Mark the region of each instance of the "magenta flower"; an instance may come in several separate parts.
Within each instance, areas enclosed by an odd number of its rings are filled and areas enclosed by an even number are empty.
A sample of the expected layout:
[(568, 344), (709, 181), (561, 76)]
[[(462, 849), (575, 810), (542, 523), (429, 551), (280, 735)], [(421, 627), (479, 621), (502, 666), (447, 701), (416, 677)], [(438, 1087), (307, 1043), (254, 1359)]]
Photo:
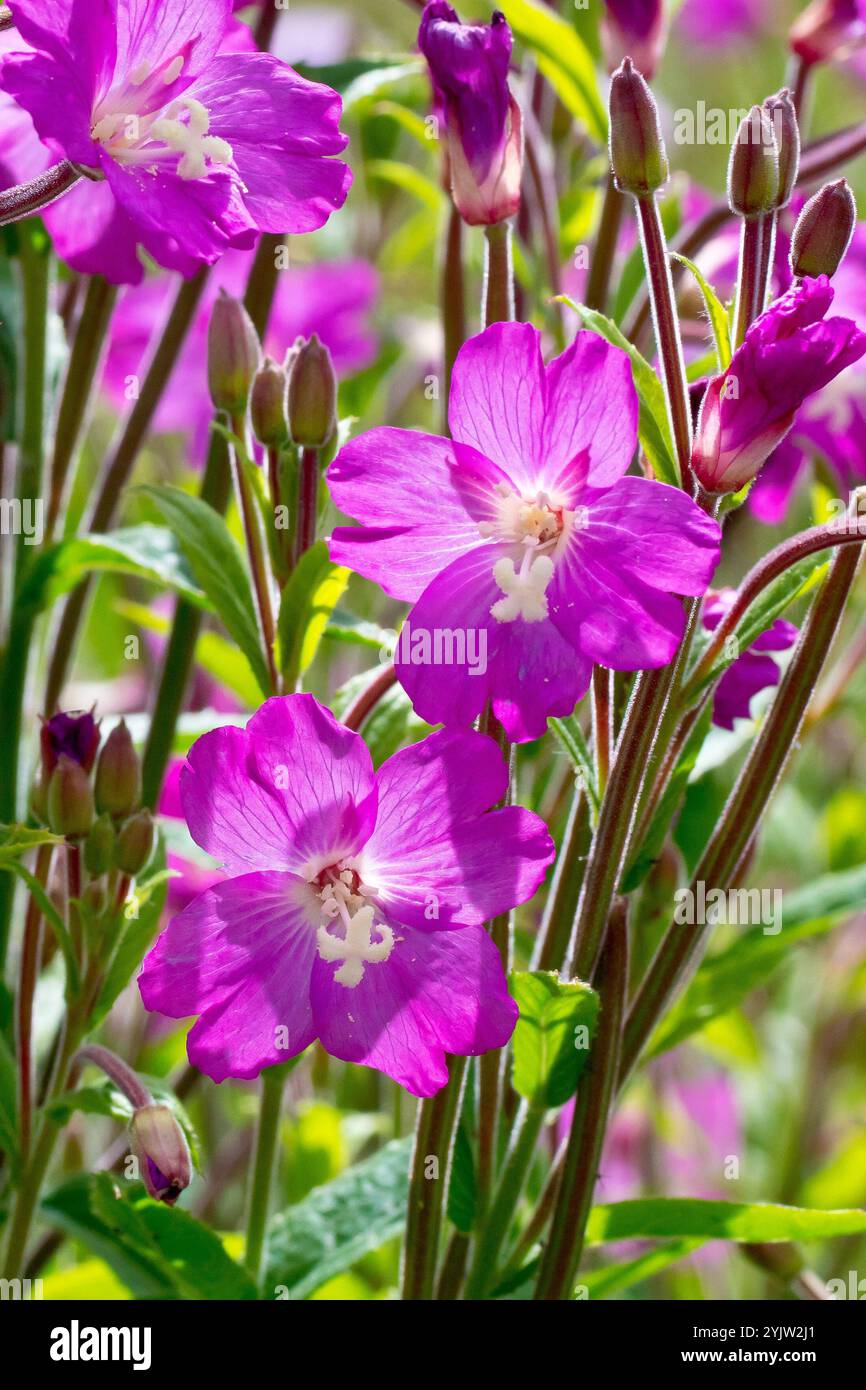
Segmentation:
[(754, 478), (766, 458), (788, 433), (804, 399), (823, 387), (866, 352), (866, 337), (849, 318), (825, 317), (835, 295), (825, 275), (814, 279), (805, 278), (768, 307), (749, 328), (743, 343), (734, 354), (726, 372), (712, 379), (702, 401), (692, 458), (693, 471), (709, 492), (734, 492)]
[(2, 87), (30, 114), (39, 137), (57, 159), (65, 158), (92, 172), (98, 183), (66, 195), (48, 220), (60, 229), (58, 252), (82, 270), (99, 271), (115, 282), (137, 281), (142, 273), (135, 250), (138, 243), (161, 264), (187, 275), (214, 261), (230, 246), (250, 247), (258, 232), (306, 232), (321, 226), (345, 198), (352, 177), (346, 164), (329, 157), (342, 151), (347, 140), (339, 131), (340, 101), (331, 89), (307, 81), (271, 55), (249, 52), (249, 32), (232, 17), (230, 0), (94, 0), (86, 6), (72, 0), (12, 0), (20, 43), (2, 62)]
[[(264, 342), (265, 351), (280, 361), (298, 336), (308, 337), (315, 332), (330, 351), (338, 375), (345, 376), (366, 367), (376, 356), (378, 341), (367, 320), (378, 293), (378, 275), (365, 261), (346, 261), (294, 267), (280, 272)], [(221, 290), (242, 299), (254, 253), (229, 250), (213, 270), (197, 314), (156, 413), (155, 428), (158, 432), (178, 432), (191, 439), (193, 460), (200, 461), (205, 453), (213, 415), (207, 384), (207, 337), (211, 310)], [(172, 307), (173, 287), (169, 276), (150, 277), (124, 293), (113, 315), (102, 385), (111, 403), (120, 411), (127, 409), (131, 391), (140, 381), (150, 342)]]
[(331, 557), (377, 583), (394, 597), (414, 604), (397, 646), (397, 675), (421, 716), (432, 723), (469, 725), (489, 700), (513, 741), (541, 736), (551, 715), (567, 716), (587, 689), (593, 662), (624, 671), (661, 666), (670, 661), (683, 632), (683, 607), (676, 595), (702, 595), (718, 561), (720, 529), (683, 491), (640, 477), (624, 477), (636, 449), (637, 402), (627, 355), (587, 331), (545, 368), (537, 329), (528, 324), (495, 324), (465, 344), (456, 358), (448, 417), (453, 441), (410, 431), (377, 427), (343, 448), (327, 474), (334, 502), (362, 525), (333, 531)]
[(798, 18), (791, 29), (790, 42), (792, 50), (807, 64), (846, 58), (866, 43), (866, 25), (862, 0), (815, 0)]
[(417, 1095), (431, 1095), (447, 1081), (445, 1054), (476, 1055), (506, 1043), (517, 1018), (498, 953), (482, 923), (533, 895), (555, 853), (544, 823), (520, 806), (489, 811), (507, 789), (507, 766), (493, 741), (473, 732), (442, 732), (398, 753), (374, 773), (368, 748), (308, 694), (267, 700), (244, 730), (225, 726), (196, 741), (181, 776), (181, 797), (192, 837), (236, 876), (204, 893), (174, 918), (146, 959), (139, 983), (145, 1006), (173, 1017), (202, 1015), (187, 1039), (190, 1060), (213, 1079), (248, 1078), (299, 1053), (317, 1038), (334, 1057), (378, 1068)]
[(601, 33), (607, 67), (612, 72), (626, 57), (630, 57), (638, 71), (649, 80), (655, 74), (662, 48), (664, 24), (664, 10), (662, 0), (604, 0), (604, 9), (601, 19)]
[[(766, 653), (790, 649), (798, 637), (798, 628), (789, 622), (778, 619), (747, 648), (727, 669), (717, 685), (714, 697), (713, 721), (717, 726), (731, 730), (737, 718), (749, 719), (751, 699), (761, 691), (778, 684), (780, 672), (777, 663)], [(733, 604), (737, 593), (733, 588), (726, 588), (716, 591), (709, 591), (701, 612), (703, 626), (709, 631), (714, 630)]]
[(510, 216), (519, 208), (522, 161), (522, 114), (509, 89), (507, 80), (512, 44), (511, 31), (502, 12), (495, 12), (489, 25), (463, 24), (446, 0), (428, 0), (420, 24), (418, 42), (430, 68), (436, 113), (446, 126), (452, 194), (461, 216), (471, 225), (492, 224)]

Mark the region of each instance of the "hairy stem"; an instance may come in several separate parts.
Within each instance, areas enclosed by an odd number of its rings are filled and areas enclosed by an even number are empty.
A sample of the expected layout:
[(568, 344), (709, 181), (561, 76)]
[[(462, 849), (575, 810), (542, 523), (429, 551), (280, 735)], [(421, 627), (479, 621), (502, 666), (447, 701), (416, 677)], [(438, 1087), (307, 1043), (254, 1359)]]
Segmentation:
[(497, 322), (514, 320), (514, 290), (511, 245), (511, 225), (507, 220), (485, 227), (485, 265), (484, 286), (482, 295), (483, 315), (482, 328)]
[(592, 256), (585, 294), (585, 302), (588, 307), (604, 312), (606, 307), (609, 286), (622, 219), (626, 204), (626, 198), (615, 186), (613, 175), (609, 172), (604, 194), (600, 221)]
[(433, 1298), (439, 1244), (466, 1071), (467, 1058), (451, 1057), (449, 1063), (449, 1081), (437, 1094), (419, 1102), (411, 1164), (405, 1241), (402, 1255), (401, 1296), (404, 1301), (425, 1301)]
[(245, 1255), (243, 1261), (258, 1285), (261, 1276), (263, 1255), (277, 1145), (285, 1075), (284, 1069), (280, 1066), (267, 1068), (262, 1073), (261, 1098), (248, 1200)]
[(82, 176), (71, 162), (63, 161), (27, 183), (12, 188), (0, 193), (0, 226), (19, 221), (41, 211), (81, 181)]
[(636, 199), (639, 227), (647, 276), (652, 314), (670, 425), (683, 487), (689, 486), (692, 426), (688, 387), (666, 241), (656, 198), (651, 194)]

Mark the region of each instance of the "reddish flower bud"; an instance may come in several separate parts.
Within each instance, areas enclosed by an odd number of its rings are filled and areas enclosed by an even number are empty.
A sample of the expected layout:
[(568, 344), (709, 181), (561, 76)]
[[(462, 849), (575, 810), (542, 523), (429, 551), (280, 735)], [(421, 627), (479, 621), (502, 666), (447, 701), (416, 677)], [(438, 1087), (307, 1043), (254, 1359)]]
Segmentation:
[(93, 821), (94, 811), (93, 795), (88, 774), (81, 765), (62, 753), (48, 783), (47, 806), (48, 823), (53, 833), (71, 838), (77, 838), (87, 834)]
[(845, 58), (866, 42), (866, 29), (857, 0), (816, 0), (798, 18), (790, 31), (790, 47), (808, 65)]
[(655, 102), (649, 87), (641, 74), (627, 56), (611, 78), (609, 102), (610, 120), (610, 160), (617, 188), (637, 196), (644, 196), (663, 186), (668, 178), (668, 165)]
[(753, 106), (742, 122), (731, 150), (728, 173), (728, 200), (732, 211), (742, 216), (752, 217), (775, 207), (780, 187), (779, 151), (772, 122), (763, 107)]
[(141, 765), (125, 722), (121, 721), (111, 732), (100, 754), (97, 764), (95, 784), (97, 809), (101, 813), (106, 812), (117, 818), (130, 814), (139, 805), (141, 794)]
[(130, 1125), (132, 1152), (138, 1161), (141, 1178), (150, 1196), (171, 1206), (175, 1204), (181, 1192), (188, 1187), (192, 1176), (192, 1166), (188, 1144), (182, 1128), (168, 1105), (153, 1103), (137, 1109)]
[(780, 208), (787, 206), (794, 188), (799, 170), (800, 154), (800, 137), (798, 120), (790, 92), (786, 87), (764, 100), (763, 106), (773, 127), (778, 151), (778, 188), (775, 207)]
[(257, 440), (266, 447), (277, 447), (286, 442), (289, 436), (286, 413), (287, 395), (287, 377), (282, 367), (267, 356), (255, 376), (252, 387), (250, 406), (252, 429)]
[(856, 204), (850, 187), (844, 178), (821, 188), (803, 207), (792, 234), (790, 254), (791, 272), (796, 277), (825, 275), (832, 278), (846, 254), (856, 225), (857, 215)]
[(626, 56), (630, 57), (637, 68), (649, 80), (655, 75), (663, 45), (664, 17), (662, 0), (606, 0), (600, 26), (601, 38), (608, 71), (613, 72)]
[(288, 389), (288, 408), (290, 432), (295, 443), (303, 447), (317, 449), (324, 447), (335, 433), (337, 421), (336, 410), (337, 382), (330, 353), (314, 333), (307, 342), (298, 341), (296, 354), (292, 363)]
[(245, 412), (254, 377), (259, 365), (261, 354), (259, 339), (254, 326), (242, 303), (232, 298), (225, 291), (221, 291), (213, 308), (208, 331), (208, 375), (211, 398), (216, 409), (234, 415)]
[(92, 712), (59, 712), (42, 722), (40, 737), (42, 767), (45, 778), (50, 777), (60, 755), (64, 754), (89, 772), (93, 766), (100, 740), (99, 726)]
[(153, 818), (149, 810), (143, 809), (123, 824), (118, 833), (114, 850), (114, 863), (124, 874), (135, 878), (145, 868), (152, 854), (155, 836), (155, 831)]

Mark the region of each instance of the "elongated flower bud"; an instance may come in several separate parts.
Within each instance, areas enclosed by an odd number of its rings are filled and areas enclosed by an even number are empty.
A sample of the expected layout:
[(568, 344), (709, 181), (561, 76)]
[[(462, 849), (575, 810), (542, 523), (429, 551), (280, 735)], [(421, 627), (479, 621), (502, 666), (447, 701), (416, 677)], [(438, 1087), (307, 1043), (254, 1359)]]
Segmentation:
[(846, 254), (856, 225), (857, 209), (851, 189), (844, 178), (821, 188), (803, 207), (792, 234), (790, 260), (792, 274), (796, 277), (825, 275), (832, 277)]
[(96, 805), (100, 813), (106, 812), (117, 818), (127, 816), (138, 807), (141, 795), (141, 765), (125, 722), (121, 721), (111, 732), (99, 756), (96, 772)]
[(208, 375), (210, 392), (215, 408), (231, 415), (243, 413), (246, 409), (254, 377), (261, 359), (261, 346), (254, 326), (242, 303), (221, 291), (212, 311), (208, 334)]
[(180, 1125), (168, 1105), (153, 1103), (137, 1109), (130, 1125), (132, 1152), (138, 1161), (141, 1178), (150, 1196), (169, 1205), (174, 1205), (182, 1191), (188, 1187), (193, 1175), (188, 1143)]
[(125, 874), (134, 877), (140, 874), (149, 861), (153, 848), (155, 835), (154, 822), (149, 810), (143, 809), (123, 824), (118, 834), (114, 850), (114, 864)]
[(776, 204), (780, 186), (779, 151), (773, 126), (763, 107), (753, 106), (742, 122), (731, 150), (728, 174), (728, 199), (732, 211), (742, 216), (751, 217), (772, 209)]
[(300, 342), (296, 344), (297, 351), (292, 364), (288, 390), (289, 427), (293, 441), (303, 447), (317, 449), (324, 447), (334, 434), (337, 422), (336, 409), (337, 382), (330, 353), (314, 333), (306, 343)]
[(617, 189), (639, 196), (645, 196), (663, 186), (668, 178), (668, 165), (655, 102), (648, 85), (628, 57), (612, 76), (609, 101), (610, 115), (610, 159)]
[(83, 767), (65, 754), (61, 754), (49, 781), (47, 800), (48, 823), (53, 833), (75, 839), (87, 834), (93, 821), (94, 809), (93, 795), (88, 774)]
[(84, 863), (89, 873), (97, 877), (103, 875), (111, 868), (116, 837), (113, 822), (109, 815), (103, 814), (94, 822), (84, 847)]
[(774, 130), (778, 152), (778, 187), (775, 204), (776, 209), (787, 206), (796, 183), (800, 159), (800, 137), (798, 120), (790, 91), (785, 87), (762, 103)]
[(258, 371), (253, 382), (250, 404), (252, 429), (256, 438), (265, 447), (278, 447), (288, 440), (288, 428), (286, 412), (287, 398), (287, 378), (284, 369), (270, 357), (266, 357)]

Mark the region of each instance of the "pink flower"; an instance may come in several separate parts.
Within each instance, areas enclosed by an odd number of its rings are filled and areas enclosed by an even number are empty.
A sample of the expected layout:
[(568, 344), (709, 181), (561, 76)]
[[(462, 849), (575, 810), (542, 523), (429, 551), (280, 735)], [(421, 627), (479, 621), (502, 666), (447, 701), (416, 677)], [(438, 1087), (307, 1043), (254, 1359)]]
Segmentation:
[(489, 811), (507, 789), (507, 769), (497, 746), (481, 734), (441, 732), (393, 756), (375, 773), (364, 740), (341, 726), (310, 694), (269, 699), (243, 729), (217, 728), (193, 744), (179, 786), (192, 838), (236, 875), (202, 894), (172, 921), (146, 959), (138, 984), (146, 1007), (172, 1017), (201, 1016), (187, 1039), (190, 1060), (215, 1080), (250, 1077), (301, 1052), (317, 1037), (333, 1056), (380, 1069), (416, 1095), (431, 1095), (447, 1081), (445, 1054), (474, 1055), (504, 1045), (514, 1029), (518, 1010), (509, 995), (498, 952), (481, 924), (534, 894), (555, 852), (544, 822), (518, 806)]
[(545, 368), (538, 333), (530, 324), (493, 324), (462, 347), (453, 372), (449, 420), (453, 440), (388, 427), (371, 430), (345, 446), (327, 473), (335, 504), (362, 523), (359, 529), (339, 528), (331, 536), (330, 555), (414, 606), (398, 643), (397, 673), (417, 710), (427, 722), (469, 725), (489, 700), (513, 741), (541, 736), (550, 715), (568, 715), (586, 690), (593, 661), (621, 671), (657, 667), (670, 661), (683, 633), (684, 613), (677, 595), (702, 595), (718, 561), (720, 529), (683, 491), (640, 477), (624, 477), (636, 449), (637, 400), (627, 356), (590, 332), (580, 332), (572, 346)]
[[(750, 718), (750, 706), (752, 698), (761, 691), (778, 684), (780, 672), (777, 663), (766, 653), (788, 650), (797, 639), (798, 629), (789, 622), (779, 618), (744, 651), (724, 673), (716, 688), (713, 709), (713, 721), (717, 726), (731, 730), (737, 718)], [(714, 630), (733, 604), (737, 593), (733, 588), (726, 588), (716, 591), (709, 591), (702, 608), (702, 625), (709, 631)]]
[(32, 118), (38, 137), (54, 156), (91, 170), (98, 182), (77, 187), (49, 212), (59, 254), (83, 272), (100, 272), (117, 284), (141, 279), (138, 244), (163, 265), (190, 276), (203, 264), (213, 264), (229, 246), (250, 247), (259, 231), (301, 233), (319, 228), (345, 199), (352, 176), (346, 164), (329, 157), (343, 151), (347, 138), (339, 133), (340, 101), (330, 89), (307, 81), (271, 55), (249, 52), (250, 32), (231, 16), (231, 0), (88, 0), (12, 0), (18, 36), (16, 50), (2, 61), (2, 87)]
[[(330, 351), (337, 373), (345, 376), (368, 365), (375, 357), (378, 339), (366, 320), (378, 293), (377, 271), (361, 260), (293, 267), (280, 272), (264, 342), (265, 351), (280, 361), (298, 336), (308, 337), (315, 332)], [(198, 312), (158, 408), (155, 423), (156, 431), (181, 433), (191, 439), (194, 460), (200, 461), (205, 453), (213, 414), (207, 387), (207, 332), (212, 308), (221, 290), (241, 299), (253, 259), (253, 252), (229, 251), (212, 272)], [(174, 290), (169, 276), (150, 277), (123, 294), (112, 318), (109, 345), (103, 376), (103, 388), (116, 409), (126, 409), (130, 391), (141, 376), (150, 341), (170, 311)]]
[(736, 350), (726, 371), (711, 381), (702, 401), (691, 463), (700, 482), (710, 492), (735, 492), (755, 477), (762, 464), (789, 432), (803, 400), (826, 385), (866, 351), (866, 337), (850, 319), (826, 316), (835, 295), (825, 275), (812, 279), (806, 277), (769, 306), (748, 329), (743, 344)]

